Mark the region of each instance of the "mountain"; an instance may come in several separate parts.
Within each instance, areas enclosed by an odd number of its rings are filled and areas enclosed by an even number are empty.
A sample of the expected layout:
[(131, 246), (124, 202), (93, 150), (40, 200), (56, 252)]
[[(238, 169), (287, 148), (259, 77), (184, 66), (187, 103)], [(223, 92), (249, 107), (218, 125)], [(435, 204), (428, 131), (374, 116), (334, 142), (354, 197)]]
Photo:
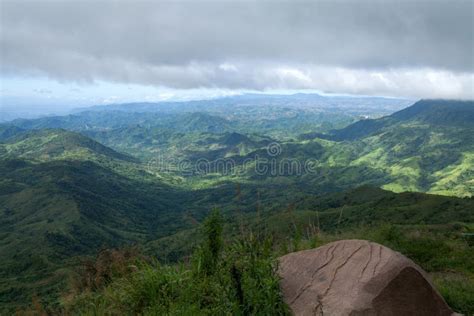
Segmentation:
[(180, 121), (180, 123), (177, 127), (177, 131), (186, 133), (187, 132), (222, 132), (230, 129), (230, 122), (224, 118), (217, 116), (210, 115), (206, 113), (198, 112), (194, 112), (196, 113), (186, 114)]
[(442, 100), (421, 100), (410, 107), (392, 114), (391, 117), (396, 120), (403, 121), (416, 121), (441, 126), (466, 127), (472, 127), (474, 122), (474, 108), (473, 110), (474, 103), (470, 101)]
[(233, 234), (241, 230), (239, 223), (243, 222), (252, 232), (271, 231), (276, 240), (287, 240), (300, 223), (302, 227), (317, 220), (325, 232), (333, 234), (367, 225), (377, 227), (387, 221), (400, 226), (422, 225), (468, 225), (473, 222), (474, 160), (473, 102), (422, 100), (407, 108), (383, 117), (376, 111), (370, 112), (375, 119), (364, 119), (351, 123), (375, 104), (354, 103), (350, 111), (346, 103), (330, 108), (325, 98), (305, 95), (264, 97), (251, 95), (220, 100), (186, 103), (183, 111), (176, 104), (162, 110), (150, 110), (154, 105), (139, 105), (141, 113), (127, 105), (101, 108), (66, 116), (14, 121), (0, 125), (0, 249), (0, 305), (26, 304), (34, 293), (56, 301), (55, 295), (81, 259), (93, 254), (102, 247), (118, 247), (135, 244), (144, 248), (147, 254), (162, 261), (174, 261), (190, 253), (199, 234), (196, 226), (214, 206), (221, 209)]
[[(76, 114), (64, 117), (12, 122), (10, 128), (28, 129), (46, 126), (67, 126), (117, 151), (139, 159), (144, 163), (162, 160), (176, 164), (180, 161), (190, 161), (189, 169), (195, 169), (194, 163), (203, 159), (210, 161), (229, 157), (242, 173), (231, 180), (291, 183), (299, 182), (316, 192), (329, 192), (348, 189), (356, 185), (366, 184), (378, 186), (398, 192), (407, 191), (417, 191), (470, 197), (474, 191), (472, 164), (474, 154), (473, 101), (422, 100), (405, 109), (379, 119), (362, 119), (341, 129), (328, 131), (329, 123), (320, 117), (321, 113), (314, 104), (320, 98), (304, 95), (263, 97), (250, 95), (214, 100), (182, 103), (183, 109), (179, 109), (178, 104), (161, 104), (119, 105)], [(283, 175), (273, 174), (256, 175), (255, 167), (241, 165), (246, 161), (253, 160), (257, 157), (281, 161), (296, 160), (301, 165), (310, 160), (317, 161), (317, 173), (296, 172), (292, 178), (287, 171)], [(277, 157), (269, 157), (266, 146), (276, 142), (282, 151)], [(220, 110), (223, 106), (238, 103), (231, 111), (224, 112)], [(289, 100), (301, 103), (295, 108), (284, 106)], [(193, 178), (191, 184), (199, 186), (203, 179), (199, 176)], [(172, 176), (190, 178), (188, 172), (184, 174), (177, 171)], [(212, 181), (219, 181), (220, 174), (215, 174)], [(260, 107), (251, 106), (256, 102), (265, 103)], [(335, 124), (339, 117), (337, 113), (331, 122)], [(142, 111), (152, 112), (133, 112), (136, 106)], [(322, 128), (321, 121), (327, 123), (326, 129)], [(295, 134), (299, 131), (312, 131), (307, 133)]]
[(34, 291), (39, 295), (54, 292), (58, 285), (67, 281), (66, 268), (78, 263), (71, 258), (95, 253), (102, 247), (113, 247), (144, 242), (149, 239), (163, 237), (184, 228), (188, 225), (181, 217), (189, 196), (170, 186), (159, 182), (137, 181), (121, 175), (90, 161), (70, 161), (61, 160), (37, 163), (17, 159), (0, 161), (0, 170), (2, 177), (0, 184), (0, 229), (1, 233), (0, 254), (0, 306), (28, 301)]
[(252, 112), (261, 110), (260, 108), (270, 107), (274, 109), (286, 108), (289, 109), (307, 109), (311, 108), (334, 113), (345, 111), (353, 115), (359, 115), (377, 112), (377, 115), (389, 114), (410, 105), (414, 101), (407, 99), (403, 99), (376, 97), (359, 97), (328, 95), (321, 95), (314, 93), (299, 93), (287, 95), (269, 94), (254, 94), (250, 93), (241, 95), (223, 97), (205, 100), (187, 101), (182, 101), (174, 102), (168, 101), (155, 103), (149, 102), (142, 102), (118, 104), (101, 105), (85, 108), (76, 109), (76, 113), (86, 111), (108, 111), (141, 112), (145, 113), (156, 112), (166, 113), (189, 112), (202, 112), (221, 113), (230, 111), (242, 115), (246, 114), (241, 110), (246, 110)]
[(240, 157), (250, 154), (266, 146), (272, 142), (272, 138), (257, 136), (259, 135), (246, 135), (235, 132), (228, 132), (220, 134), (202, 134), (201, 139), (190, 145), (185, 146), (183, 153), (187, 159), (194, 161), (198, 160), (213, 161), (226, 158), (236, 159), (240, 159)]
[(310, 144), (316, 142), (323, 145), (325, 154), (319, 158), (320, 166), (328, 170), (330, 175), (339, 182), (343, 179), (352, 179), (351, 182), (374, 180), (371, 184), (398, 192), (407, 191), (417, 191), (460, 196), (472, 196), (474, 192), (474, 133), (474, 101), (464, 101), (422, 100), (403, 110), (386, 117), (374, 120), (362, 120), (340, 130), (336, 130), (329, 134), (318, 133), (305, 135), (301, 138)]
[(26, 131), (13, 127), (11, 128), (15, 130), (15, 134), (10, 132), (11, 136), (5, 139), (0, 144), (0, 158), (23, 158), (37, 160), (68, 159), (81, 158), (81, 156), (94, 157), (98, 159), (101, 157), (122, 160), (131, 162), (137, 160), (129, 156), (117, 152), (89, 138), (77, 133), (59, 129), (47, 129)]
[(24, 129), (18, 127), (13, 125), (6, 124), (4, 125), (0, 125), (0, 141), (3, 141), (7, 139), (24, 131)]
[(181, 130), (187, 132), (193, 129), (192, 125), (203, 123), (212, 119), (218, 125), (208, 124), (209, 131), (229, 131), (229, 128), (240, 133), (264, 133), (268, 135), (290, 136), (312, 131), (316, 129), (325, 132), (331, 129), (343, 127), (361, 117), (378, 117), (392, 113), (410, 104), (411, 100), (368, 97), (323, 96), (315, 94), (274, 95), (247, 94), (239, 96), (233, 96), (208, 100), (175, 102), (145, 103), (112, 104), (79, 109), (72, 114), (64, 116), (52, 116), (31, 120), (19, 119), (9, 122), (15, 126), (26, 129), (55, 128), (62, 128), (75, 131), (103, 131), (139, 125), (143, 128), (152, 128), (156, 127), (165, 128), (171, 127), (177, 129), (188, 119)]
[(440, 100), (421, 100), (409, 107), (385, 117), (378, 119), (368, 119), (359, 121), (342, 129), (333, 131), (329, 139), (338, 140), (355, 140), (379, 133), (386, 129), (392, 128), (401, 124), (428, 124), (434, 127), (446, 127), (473, 128), (474, 124), (474, 103), (470, 101)]

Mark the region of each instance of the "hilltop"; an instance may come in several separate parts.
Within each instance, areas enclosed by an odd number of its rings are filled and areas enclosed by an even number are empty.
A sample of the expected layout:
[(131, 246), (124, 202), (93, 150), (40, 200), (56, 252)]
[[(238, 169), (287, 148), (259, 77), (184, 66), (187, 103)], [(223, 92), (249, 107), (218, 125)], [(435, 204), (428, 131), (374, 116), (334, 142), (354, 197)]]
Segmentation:
[(82, 159), (82, 155), (88, 159), (93, 155), (96, 159), (103, 158), (116, 159), (130, 162), (137, 161), (133, 157), (119, 153), (81, 134), (60, 129), (23, 130), (15, 127), (11, 127), (8, 138), (5, 136), (0, 144), (0, 158), (20, 158), (36, 160), (78, 159)]
[(440, 100), (421, 100), (411, 106), (385, 117), (378, 119), (368, 119), (359, 121), (340, 130), (333, 130), (328, 139), (339, 140), (354, 140), (380, 133), (385, 130), (399, 126), (402, 124), (428, 124), (434, 127), (448, 127), (467, 128), (472, 129), (474, 125), (474, 105), (472, 101)]

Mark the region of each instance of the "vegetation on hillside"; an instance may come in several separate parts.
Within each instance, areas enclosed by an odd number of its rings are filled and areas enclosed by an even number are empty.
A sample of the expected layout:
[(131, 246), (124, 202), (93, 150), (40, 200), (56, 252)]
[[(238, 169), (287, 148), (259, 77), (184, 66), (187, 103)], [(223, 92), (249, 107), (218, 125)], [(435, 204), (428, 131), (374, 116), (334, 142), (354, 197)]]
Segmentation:
[(36, 310), (78, 314), (167, 314), (172, 315), (195, 314), (247, 314), (252, 315), (269, 314), (276, 315), (287, 314), (288, 310), (282, 300), (276, 273), (277, 264), (276, 257), (291, 252), (319, 246), (332, 241), (343, 239), (364, 239), (377, 242), (401, 252), (413, 260), (429, 273), (435, 285), (449, 304), (455, 311), (469, 315), (474, 312), (474, 260), (473, 241), (462, 234), (474, 230), (473, 226), (458, 223), (447, 225), (402, 225), (384, 224), (356, 227), (342, 231), (326, 232), (309, 219), (306, 213), (294, 212), (280, 219), (280, 228), (271, 230), (261, 229), (271, 224), (255, 218), (250, 222), (242, 223), (228, 222), (224, 226), (224, 218), (214, 209), (199, 229), (200, 241), (192, 255), (177, 263), (165, 264), (140, 255), (133, 249), (101, 251), (93, 261), (88, 261), (78, 271), (70, 286), (70, 290), (64, 293), (59, 305), (42, 308), (36, 299)]
[(74, 281), (71, 291), (63, 298), (62, 305), (57, 307), (56, 312), (72, 314), (101, 315), (105, 314), (160, 315), (287, 315), (288, 310), (282, 299), (279, 287), (279, 279), (276, 273), (277, 266), (269, 239), (262, 240), (251, 233), (232, 242), (224, 241), (223, 234), (224, 221), (219, 211), (213, 210), (202, 225), (202, 242), (187, 261), (174, 265), (164, 265), (152, 260), (140, 259), (129, 250), (121, 251), (102, 251), (93, 263), (85, 265)]

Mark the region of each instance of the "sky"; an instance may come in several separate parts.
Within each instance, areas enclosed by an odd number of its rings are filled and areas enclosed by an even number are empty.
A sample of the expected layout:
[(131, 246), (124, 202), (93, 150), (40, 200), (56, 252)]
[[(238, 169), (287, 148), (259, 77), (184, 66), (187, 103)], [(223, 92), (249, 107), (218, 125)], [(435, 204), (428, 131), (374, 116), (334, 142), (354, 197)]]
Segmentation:
[(176, 1), (34, 0), (0, 0), (0, 103), (3, 108), (67, 109), (71, 107), (120, 102), (174, 100), (209, 98), (252, 91), (272, 93), (276, 91), (314, 91), (361, 95), (376, 95), (409, 98), (433, 98), (474, 99), (474, 1), (452, 0), (351, 1), (347, 0), (317, 1), (284, 1), (256, 0), (234, 1)]

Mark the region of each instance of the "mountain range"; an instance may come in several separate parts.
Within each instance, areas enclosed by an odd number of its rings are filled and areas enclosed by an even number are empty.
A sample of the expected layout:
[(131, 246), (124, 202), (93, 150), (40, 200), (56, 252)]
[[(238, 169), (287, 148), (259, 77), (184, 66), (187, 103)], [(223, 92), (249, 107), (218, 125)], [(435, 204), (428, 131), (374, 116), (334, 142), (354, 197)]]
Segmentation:
[[(319, 224), (328, 231), (390, 221), (402, 225), (426, 224), (435, 225), (459, 222), (474, 223), (474, 101), (421, 100), (406, 108), (406, 100), (375, 99), (345, 100), (306, 95), (265, 97), (250, 95), (198, 102), (153, 104), (124, 104), (89, 108), (64, 116), (14, 120), (0, 125), (0, 232), (0, 257), (4, 263), (0, 269), (0, 304), (9, 307), (27, 302), (33, 294), (49, 293), (64, 285), (64, 278), (81, 257), (90, 255), (102, 247), (115, 247), (138, 243), (162, 260), (177, 260), (191, 248), (197, 225), (212, 207), (219, 206), (233, 224), (242, 218), (250, 225), (260, 216), (267, 218), (267, 228), (281, 235), (289, 209), (294, 209), (299, 222), (307, 222), (317, 211)], [(212, 168), (217, 161), (229, 165), (227, 169)], [(331, 107), (332, 102), (338, 102), (339, 106)]]

